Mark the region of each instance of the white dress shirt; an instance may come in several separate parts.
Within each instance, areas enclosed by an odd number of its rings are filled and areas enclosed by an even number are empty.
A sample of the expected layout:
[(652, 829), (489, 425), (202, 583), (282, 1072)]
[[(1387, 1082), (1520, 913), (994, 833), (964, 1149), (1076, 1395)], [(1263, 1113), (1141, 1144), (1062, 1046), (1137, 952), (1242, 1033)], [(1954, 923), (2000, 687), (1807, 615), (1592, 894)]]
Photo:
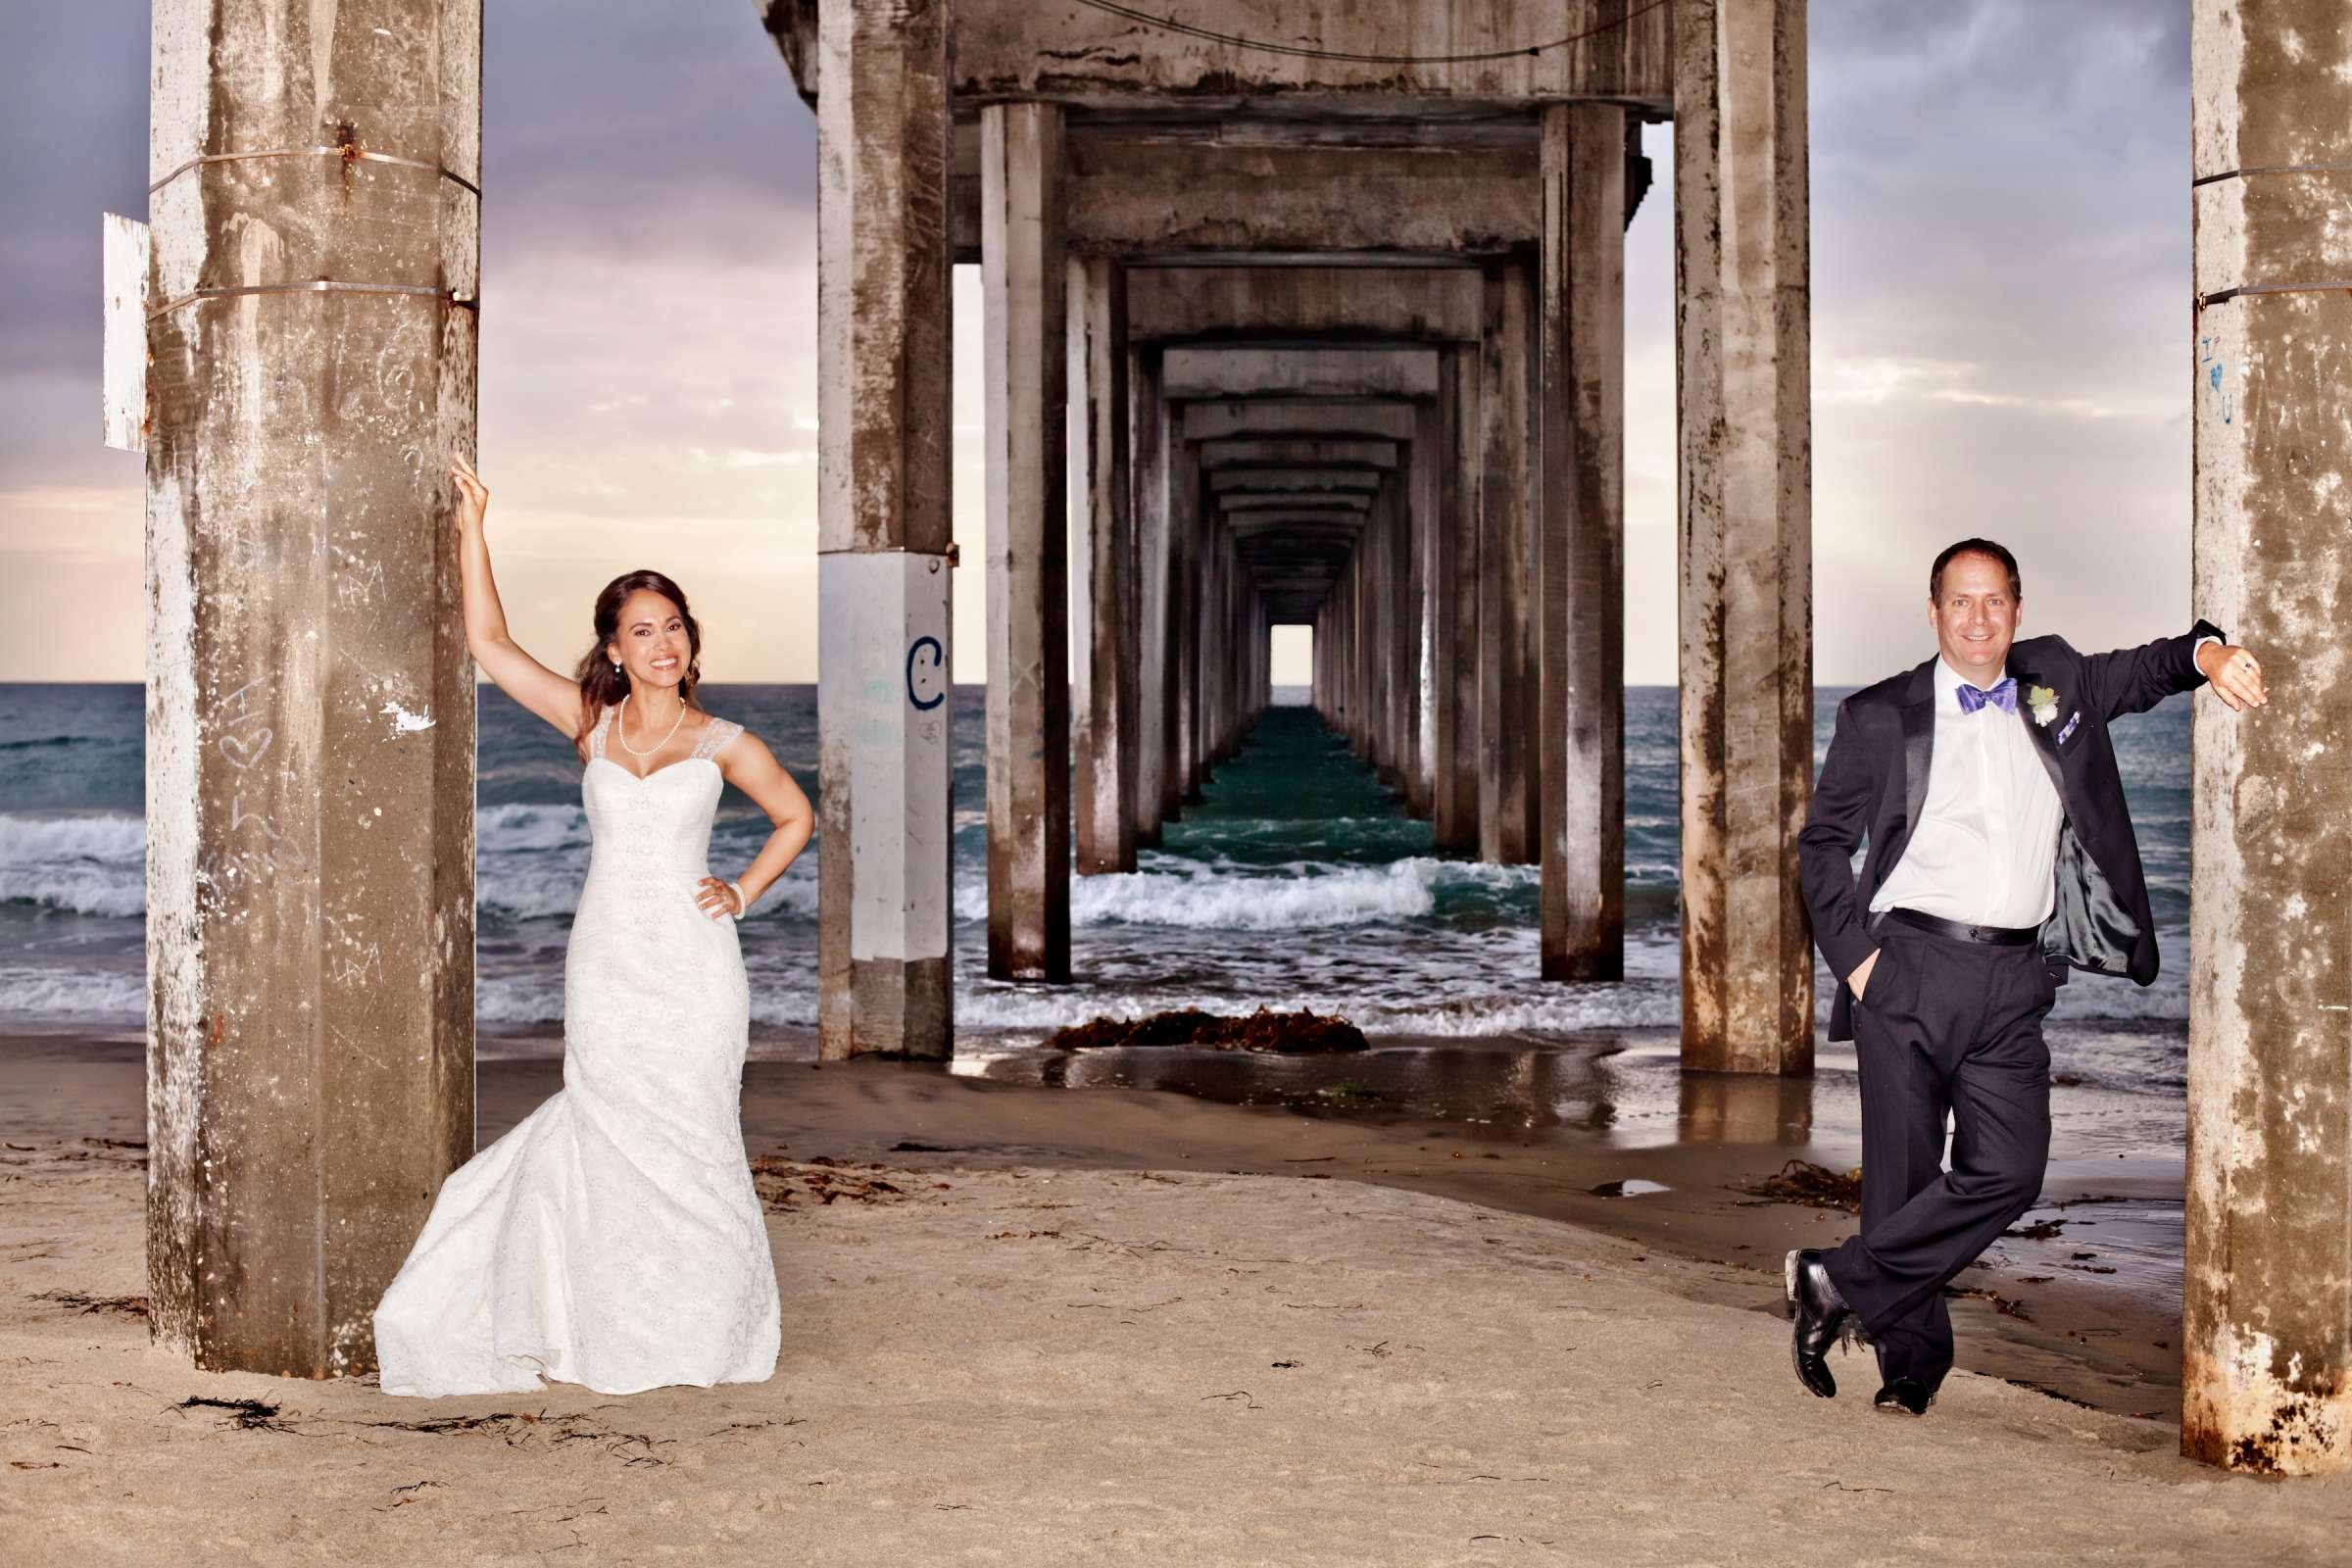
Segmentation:
[(2038, 927), (2054, 909), (2054, 871), (2063, 805), (2025, 726), (2032, 721), (2020, 686), (2016, 714), (1988, 703), (1972, 713), (1962, 711), (1957, 694), (1964, 678), (1939, 657), (1934, 669), (1935, 736), (1925, 804), (1895, 867), (1869, 904), (1873, 913), (1898, 907), (1964, 923), (2014, 928)]

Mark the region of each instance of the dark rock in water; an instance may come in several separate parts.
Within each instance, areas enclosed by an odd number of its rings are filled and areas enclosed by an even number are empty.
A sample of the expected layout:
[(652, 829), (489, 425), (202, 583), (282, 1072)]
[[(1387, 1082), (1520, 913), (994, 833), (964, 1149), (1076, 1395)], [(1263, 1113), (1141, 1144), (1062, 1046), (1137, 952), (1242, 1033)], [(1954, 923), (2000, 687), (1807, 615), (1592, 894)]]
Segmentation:
[(1262, 1006), (1247, 1017), (1226, 1017), (1194, 1008), (1166, 1011), (1132, 1020), (1099, 1018), (1058, 1031), (1044, 1042), (1047, 1047), (1068, 1050), (1131, 1047), (1198, 1046), (1220, 1050), (1295, 1054), (1355, 1052), (1369, 1049), (1363, 1033), (1345, 1018), (1316, 1014), (1310, 1011), (1273, 1012)]
[(1833, 1208), (1858, 1213), (1861, 1206), (1861, 1176), (1859, 1168), (1842, 1173), (1800, 1159), (1790, 1158), (1775, 1175), (1740, 1190), (1759, 1198)]

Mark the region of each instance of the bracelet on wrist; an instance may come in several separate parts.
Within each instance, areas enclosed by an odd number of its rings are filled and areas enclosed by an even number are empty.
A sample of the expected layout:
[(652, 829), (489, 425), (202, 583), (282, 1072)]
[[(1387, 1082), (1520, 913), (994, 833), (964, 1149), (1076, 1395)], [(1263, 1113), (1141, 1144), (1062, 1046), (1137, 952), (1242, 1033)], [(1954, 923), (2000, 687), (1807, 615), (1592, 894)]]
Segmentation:
[(736, 906), (731, 917), (739, 923), (748, 911), (748, 900), (739, 882), (730, 880), (723, 884), (735, 895)]

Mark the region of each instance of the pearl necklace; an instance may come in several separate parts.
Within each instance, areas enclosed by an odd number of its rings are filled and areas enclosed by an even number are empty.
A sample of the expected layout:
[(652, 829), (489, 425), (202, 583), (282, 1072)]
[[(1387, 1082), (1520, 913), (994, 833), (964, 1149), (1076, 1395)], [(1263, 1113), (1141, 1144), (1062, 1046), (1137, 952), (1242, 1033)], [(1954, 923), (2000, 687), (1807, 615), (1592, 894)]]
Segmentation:
[(642, 758), (658, 755), (669, 742), (682, 724), (686, 705), (681, 701), (680, 711), (669, 732), (653, 748), (642, 752), (631, 746), (626, 739), (625, 726), (625, 710), (629, 695), (624, 695), (616, 710), (614, 727), (623, 750), (632, 756)]

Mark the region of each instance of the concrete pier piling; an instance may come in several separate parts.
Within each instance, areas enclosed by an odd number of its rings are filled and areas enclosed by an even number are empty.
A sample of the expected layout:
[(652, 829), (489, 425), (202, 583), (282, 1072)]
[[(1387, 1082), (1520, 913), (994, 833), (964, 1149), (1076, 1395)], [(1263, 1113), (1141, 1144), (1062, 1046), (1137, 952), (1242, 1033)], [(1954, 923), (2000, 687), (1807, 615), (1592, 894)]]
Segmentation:
[(2352, 383), (2352, 157), (2345, 145), (2352, 115), (2352, 14), (2334, 0), (2200, 0), (2192, 28), (2194, 262), (2195, 607), (2263, 660), (2271, 707), (2234, 715), (2202, 695), (2195, 708), (2181, 1447), (2188, 1455), (2239, 1470), (2304, 1474), (2352, 1468), (2352, 674), (2342, 616), (2352, 598), (2352, 434), (2343, 390)]
[(819, 174), (819, 1052), (828, 1060), (876, 1052), (941, 1058), (952, 1054), (950, 632), (952, 415), (949, 225), (945, 200), (951, 148), (946, 0), (827, 0), (799, 35), (814, 43), (802, 57), (831, 88), (817, 97)]
[(1066, 534), (1067, 265), (1062, 236), (1062, 110), (1047, 103), (991, 104), (981, 112), (988, 464), (988, 636), (992, 676), (987, 695), (989, 970), (992, 978), (1055, 981), (1069, 978), (1069, 715)]
[(1813, 766), (1805, 0), (1691, 0), (1677, 8), (1675, 186), (1680, 481), (1683, 1065), (1694, 1069), (1800, 1074), (1813, 1070), (1813, 960), (1794, 850), (1810, 800)]
[(1125, 278), (1123, 268), (1105, 257), (1069, 259), (1070, 341), (1070, 490), (1076, 508), (1071, 555), (1076, 869), (1082, 873), (1133, 871), (1136, 864), (1140, 675), (1137, 632), (1142, 597), (1133, 527)]
[(463, 631), (446, 467), (473, 451), (480, 160), (479, 0), (412, 5), (357, 0), (323, 11), (160, 0), (153, 6), (152, 248), (147, 491), (149, 1115), (148, 1269), (155, 1338), (203, 1368), (328, 1378), (373, 1369), (372, 1309), (421, 1225), (445, 1175), (473, 1152), (473, 690)]
[(1623, 266), (1625, 117), (1614, 105), (1549, 105), (1543, 115), (1544, 224), (1539, 301), (1538, 637), (1542, 718), (1539, 733), (1540, 842), (1543, 876), (1541, 952), (1546, 979), (1614, 981), (1623, 975), (1624, 799), (1623, 686)]

